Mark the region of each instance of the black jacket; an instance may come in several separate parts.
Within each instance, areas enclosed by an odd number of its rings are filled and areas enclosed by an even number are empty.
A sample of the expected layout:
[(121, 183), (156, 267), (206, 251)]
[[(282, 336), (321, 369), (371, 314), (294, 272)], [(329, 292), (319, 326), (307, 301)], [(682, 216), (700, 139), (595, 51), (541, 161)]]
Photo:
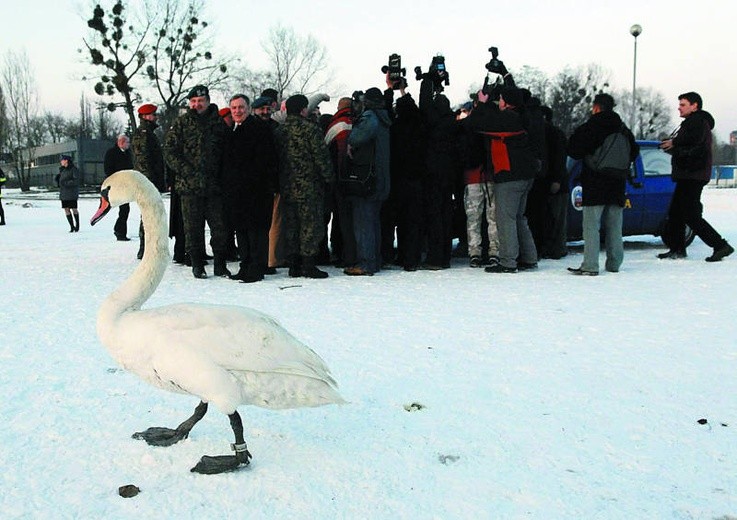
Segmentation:
[(234, 130), (227, 130), (222, 162), (222, 183), (225, 209), (231, 224), (236, 229), (251, 225), (267, 226), (272, 212), (273, 196), (277, 189), (277, 155), (272, 133), (268, 125), (254, 116), (250, 116)]
[(470, 130), (481, 134), (484, 138), (486, 171), (493, 173), (493, 182), (497, 183), (524, 180), (534, 179), (540, 170), (541, 165), (531, 144), (522, 116), (518, 113), (510, 109), (502, 110), (490, 100), (479, 104), (464, 121)]
[[(571, 137), (568, 144), (568, 155), (575, 159), (582, 159), (586, 156), (592, 154), (604, 141), (607, 136), (622, 129), (623, 123), (618, 114), (612, 111), (604, 111), (592, 115), (587, 122), (577, 128)], [(593, 171), (582, 162), (581, 181), (583, 202), (583, 206), (610, 205), (618, 205), (623, 207), (625, 203), (625, 179), (620, 179), (604, 175)], [(630, 141), (630, 161), (634, 161), (639, 153), (639, 148), (630, 130), (624, 125), (624, 133)]]
[(104, 156), (104, 173), (106, 177), (111, 175), (116, 172), (122, 170), (133, 169), (133, 156), (130, 149), (122, 150), (116, 145), (109, 149)]
[(711, 132), (715, 124), (714, 119), (709, 112), (698, 110), (685, 118), (673, 138), (673, 148), (667, 152), (672, 155), (672, 180), (696, 179), (708, 182), (711, 178), (712, 158), (712, 137)]

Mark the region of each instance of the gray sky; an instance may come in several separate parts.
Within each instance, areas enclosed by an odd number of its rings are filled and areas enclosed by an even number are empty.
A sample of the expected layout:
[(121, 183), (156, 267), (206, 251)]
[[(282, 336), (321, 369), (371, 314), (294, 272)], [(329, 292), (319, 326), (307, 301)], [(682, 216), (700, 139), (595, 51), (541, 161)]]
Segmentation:
[[(410, 1), (406, 0), (362, 2), (327, 0), (297, 1), (209, 0), (202, 17), (214, 24), (218, 46), (237, 53), (250, 65), (257, 69), (266, 64), (261, 44), (273, 23), (291, 26), (299, 33), (311, 33), (327, 46), (335, 72), (336, 83), (346, 90), (330, 93), (334, 98), (373, 86), (382, 86), (381, 67), (393, 51), (399, 53), (410, 76), (415, 65), (426, 69), (434, 53), (444, 53), (452, 84), (445, 90), (454, 105), (466, 100), (469, 85), (482, 83), (490, 45), (498, 46), (501, 58), (511, 70), (528, 64), (552, 75), (567, 65), (575, 66), (596, 63), (612, 71), (612, 87), (631, 90), (634, 40), (628, 29), (636, 22), (644, 28), (637, 41), (637, 87), (653, 87), (672, 101), (672, 121), (677, 121), (677, 94), (694, 89), (704, 97), (704, 108), (715, 116), (717, 137), (726, 142), (730, 131), (737, 130), (737, 107), (734, 100), (737, 54), (732, 36), (731, 0), (718, 0), (705, 2), (608, 0), (506, 1)], [(25, 48), (35, 69), (43, 107), (70, 115), (77, 114), (80, 94), (84, 91), (94, 99), (90, 83), (79, 79), (87, 72), (79, 52), (92, 4), (75, 0), (37, 0), (3, 10), (13, 16), (0, 33), (0, 51)], [(410, 91), (417, 94), (419, 85), (410, 78)], [(328, 103), (323, 112), (334, 110), (334, 103)]]

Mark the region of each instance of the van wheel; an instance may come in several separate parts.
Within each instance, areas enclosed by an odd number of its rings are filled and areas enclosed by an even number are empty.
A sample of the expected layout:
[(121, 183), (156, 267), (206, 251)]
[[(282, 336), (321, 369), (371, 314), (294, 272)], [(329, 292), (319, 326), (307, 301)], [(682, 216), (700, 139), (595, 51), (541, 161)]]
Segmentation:
[[(668, 237), (670, 236), (668, 226), (669, 224), (667, 218), (661, 226), (661, 230), (660, 235), (662, 239), (664, 244), (670, 249), (672, 249), (672, 246)], [(687, 247), (694, 241), (695, 235), (692, 229), (687, 225), (685, 227), (685, 246)]]

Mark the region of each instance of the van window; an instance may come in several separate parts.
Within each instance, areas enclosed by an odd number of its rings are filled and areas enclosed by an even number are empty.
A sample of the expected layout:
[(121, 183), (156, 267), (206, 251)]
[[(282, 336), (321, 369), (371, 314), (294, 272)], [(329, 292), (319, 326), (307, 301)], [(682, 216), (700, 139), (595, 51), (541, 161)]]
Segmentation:
[(642, 158), (644, 171), (644, 176), (656, 176), (671, 175), (671, 157), (659, 148), (647, 147), (642, 146), (640, 152)]

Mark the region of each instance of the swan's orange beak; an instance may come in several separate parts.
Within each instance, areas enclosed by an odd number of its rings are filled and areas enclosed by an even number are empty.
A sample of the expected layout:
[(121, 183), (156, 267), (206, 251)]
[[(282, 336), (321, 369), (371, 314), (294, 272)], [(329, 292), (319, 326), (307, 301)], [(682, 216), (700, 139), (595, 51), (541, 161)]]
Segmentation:
[(108, 198), (109, 186), (101, 192), (100, 204), (98, 209), (91, 219), (90, 224), (92, 227), (107, 214), (111, 208), (111, 206)]

